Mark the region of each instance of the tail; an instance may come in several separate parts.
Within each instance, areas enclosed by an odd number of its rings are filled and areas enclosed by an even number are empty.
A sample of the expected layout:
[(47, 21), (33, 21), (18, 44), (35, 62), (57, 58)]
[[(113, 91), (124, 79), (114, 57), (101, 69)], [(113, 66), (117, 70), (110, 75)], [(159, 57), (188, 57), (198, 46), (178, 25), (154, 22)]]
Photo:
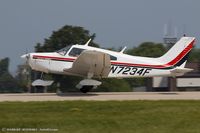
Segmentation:
[(162, 62), (167, 66), (172, 66), (177, 67), (184, 68), (190, 52), (191, 51), (193, 47), (195, 42), (195, 38), (193, 37), (182, 37), (167, 53), (162, 56), (158, 58), (160, 62)]

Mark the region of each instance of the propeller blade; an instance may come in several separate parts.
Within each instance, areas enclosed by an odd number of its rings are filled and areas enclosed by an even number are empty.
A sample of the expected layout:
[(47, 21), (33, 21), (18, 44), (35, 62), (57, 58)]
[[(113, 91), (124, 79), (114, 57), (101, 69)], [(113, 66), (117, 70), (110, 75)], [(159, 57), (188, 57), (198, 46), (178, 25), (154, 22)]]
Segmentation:
[(30, 56), (30, 54), (25, 54), (20, 57), (23, 59), (28, 59)]

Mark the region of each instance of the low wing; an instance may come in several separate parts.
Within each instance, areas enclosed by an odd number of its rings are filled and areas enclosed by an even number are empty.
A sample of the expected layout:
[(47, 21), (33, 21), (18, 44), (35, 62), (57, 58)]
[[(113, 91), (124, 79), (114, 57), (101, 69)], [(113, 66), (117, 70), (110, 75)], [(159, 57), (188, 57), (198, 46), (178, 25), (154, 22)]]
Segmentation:
[(74, 62), (72, 66), (72, 68), (68, 69), (64, 69), (65, 72), (70, 73), (74, 75), (83, 76), (88, 78), (97, 77), (107, 77), (110, 71), (111, 64), (110, 61), (110, 55), (108, 55), (108, 54), (96, 51), (92, 51), (88, 50), (87, 51), (83, 51), (80, 55)]

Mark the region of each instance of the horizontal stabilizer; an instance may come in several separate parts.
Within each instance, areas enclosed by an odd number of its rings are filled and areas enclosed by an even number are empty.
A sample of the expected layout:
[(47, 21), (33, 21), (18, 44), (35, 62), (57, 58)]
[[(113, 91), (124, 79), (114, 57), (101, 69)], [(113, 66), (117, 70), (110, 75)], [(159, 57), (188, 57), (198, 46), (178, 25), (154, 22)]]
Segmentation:
[(194, 71), (192, 70), (194, 69), (180, 67), (176, 67), (175, 69), (171, 70), (172, 75), (177, 76), (181, 76), (188, 72)]

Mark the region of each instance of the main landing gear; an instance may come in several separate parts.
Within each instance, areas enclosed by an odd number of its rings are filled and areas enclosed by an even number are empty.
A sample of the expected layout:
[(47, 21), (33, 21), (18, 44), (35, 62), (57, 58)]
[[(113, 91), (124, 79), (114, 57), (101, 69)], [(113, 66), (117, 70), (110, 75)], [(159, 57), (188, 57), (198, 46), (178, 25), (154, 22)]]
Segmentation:
[(92, 90), (93, 89), (97, 88), (97, 86), (101, 85), (101, 82), (96, 80), (90, 79), (85, 79), (81, 81), (80, 81), (78, 85), (76, 85), (76, 88), (80, 89), (81, 92), (86, 93)]

